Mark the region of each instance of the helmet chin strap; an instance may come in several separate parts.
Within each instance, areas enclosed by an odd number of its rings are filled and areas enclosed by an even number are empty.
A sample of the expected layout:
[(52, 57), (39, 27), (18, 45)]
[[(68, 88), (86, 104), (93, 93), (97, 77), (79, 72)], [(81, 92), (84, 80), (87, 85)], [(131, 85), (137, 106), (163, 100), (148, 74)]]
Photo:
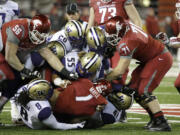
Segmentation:
[(177, 10), (175, 13), (177, 19), (180, 19), (180, 12)]

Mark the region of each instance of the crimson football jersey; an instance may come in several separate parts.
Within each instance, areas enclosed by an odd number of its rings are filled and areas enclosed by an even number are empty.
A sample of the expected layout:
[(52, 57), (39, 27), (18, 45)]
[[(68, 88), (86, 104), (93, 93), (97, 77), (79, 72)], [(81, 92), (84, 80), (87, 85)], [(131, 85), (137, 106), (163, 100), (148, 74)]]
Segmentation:
[[(6, 42), (8, 38), (8, 36), (12, 35), (11, 36), (12, 39), (13, 37), (13, 42), (11, 38), (11, 42), (16, 43), (14, 44), (18, 44), (19, 48), (25, 49), (34, 48), (36, 45), (32, 43), (30, 39), (29, 38), (29, 20), (27, 19), (16, 19), (18, 20), (13, 20), (9, 22), (4, 24), (2, 27), (1, 33), (2, 35), (3, 45), (5, 49)], [(7, 29), (8, 31), (10, 33), (7, 33)]]
[(101, 0), (89, 0), (89, 3), (90, 7), (93, 7), (95, 16), (95, 24), (99, 25), (103, 24), (109, 19), (115, 16), (120, 16), (124, 18), (125, 19), (129, 19), (129, 18), (124, 8), (125, 3), (126, 4), (128, 4), (132, 3), (132, 0), (111, 0), (111, 2), (104, 2)]
[(86, 79), (80, 79), (77, 81), (72, 81), (74, 82), (65, 89), (65, 90), (60, 93), (56, 102), (54, 109), (55, 113), (62, 113), (76, 115), (83, 115), (89, 116), (93, 114), (96, 110), (97, 105), (105, 105), (107, 104), (107, 100), (93, 87), (93, 83), (90, 80)]
[(126, 34), (123, 37), (118, 44), (117, 49), (121, 57), (122, 56), (127, 56), (135, 59), (141, 62), (145, 62), (155, 57), (161, 53), (162, 53), (164, 49), (164, 45), (160, 42), (159, 41), (154, 39), (149, 35), (147, 34), (143, 31), (137, 26), (131, 23), (130, 22), (130, 27)]

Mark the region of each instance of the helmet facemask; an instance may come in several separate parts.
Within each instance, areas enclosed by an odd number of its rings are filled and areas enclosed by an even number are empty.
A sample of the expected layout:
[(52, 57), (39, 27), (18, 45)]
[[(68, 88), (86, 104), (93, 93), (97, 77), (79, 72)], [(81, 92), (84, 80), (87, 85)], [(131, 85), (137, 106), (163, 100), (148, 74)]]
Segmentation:
[(180, 19), (180, 3), (179, 2), (177, 3), (176, 4), (177, 11), (175, 12), (177, 20), (178, 19)]
[(37, 45), (40, 44), (44, 43), (46, 41), (46, 37), (47, 38), (49, 34), (47, 33), (41, 33), (36, 30), (31, 30), (33, 31), (29, 31), (29, 37), (32, 43)]
[(120, 21), (117, 21), (116, 24), (116, 32), (114, 33), (109, 34), (109, 33), (105, 31), (105, 34), (107, 42), (108, 43), (113, 46), (117, 46), (120, 41), (122, 38), (126, 33), (129, 29), (128, 25), (125, 23), (120, 23)]
[(31, 19), (29, 27), (29, 38), (33, 44), (38, 45), (39, 45), (45, 42), (47, 37), (48, 37), (51, 27), (51, 23), (48, 17), (44, 15), (36, 15)]
[(70, 37), (69, 35), (68, 39), (70, 43), (73, 47), (73, 48), (77, 48), (81, 49), (83, 46), (84, 42), (84, 38), (81, 36), (77, 38), (78, 37)]

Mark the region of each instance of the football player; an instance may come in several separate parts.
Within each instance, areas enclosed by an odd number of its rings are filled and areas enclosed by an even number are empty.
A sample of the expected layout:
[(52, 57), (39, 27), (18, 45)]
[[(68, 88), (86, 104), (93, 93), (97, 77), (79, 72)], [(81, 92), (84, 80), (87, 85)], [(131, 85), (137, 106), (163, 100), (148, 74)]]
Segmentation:
[[(117, 45), (117, 49), (119, 54), (121, 58), (118, 63), (118, 64), (106, 77), (107, 81), (111, 81), (122, 75), (128, 67), (132, 58), (139, 61), (139, 65), (132, 73), (132, 79), (131, 77), (129, 88), (134, 89), (136, 93), (135, 94), (135, 98), (136, 102), (140, 104), (150, 115), (151, 119), (147, 126), (150, 131), (171, 131), (171, 128), (164, 116), (163, 112), (161, 111), (159, 103), (157, 98), (152, 93), (154, 89), (158, 86), (164, 76), (171, 67), (172, 65), (172, 56), (166, 48), (164, 44), (154, 39), (143, 31), (137, 26), (132, 23), (128, 23), (121, 17), (114, 17), (109, 20), (105, 25), (106, 34), (108, 37), (106, 41), (113, 45)], [(118, 44), (114, 44), (114, 41), (118, 38), (119, 40)]]
[[(162, 32), (161, 32), (159, 33), (158, 33), (156, 37), (159, 39), (164, 43), (170, 47), (175, 48), (180, 48), (180, 34), (177, 36), (178, 37), (172, 37), (168, 38), (167, 34)], [(177, 9), (176, 13), (175, 11), (176, 17), (178, 20), (178, 26), (179, 34), (180, 32), (180, 0), (177, 0), (176, 5), (175, 5)], [(180, 74), (179, 74), (174, 83), (174, 85), (180, 94)]]
[[(58, 114), (56, 119), (63, 121), (67, 121), (71, 122), (75, 120), (76, 119), (81, 121), (88, 120), (96, 111), (97, 110), (101, 111), (107, 103), (107, 101), (105, 97), (106, 96), (110, 93), (112, 89), (110, 83), (104, 80), (101, 80), (96, 83), (92, 83), (89, 79), (82, 78), (77, 81), (74, 81), (65, 88), (60, 87), (55, 89), (52, 89), (51, 85), (45, 80), (39, 80), (41, 79), (31, 81), (31, 82), (21, 88), (15, 96), (16, 101), (17, 101), (19, 106), (18, 109), (25, 124), (32, 128), (40, 128), (44, 122), (40, 123), (39, 122), (39, 120), (43, 120), (49, 117), (51, 108), (47, 107), (50, 104), (47, 104), (46, 99), (48, 99), (49, 100), (53, 110), (54, 114)], [(31, 109), (34, 109), (33, 112), (31, 112)], [(32, 123), (36, 123), (37, 121), (37, 125)], [(69, 117), (64, 117), (64, 116), (68, 116)], [(33, 100), (30, 102), (28, 101)], [(41, 100), (42, 102), (39, 101)]]
[[(5, 23), (10, 21), (14, 19), (17, 19), (19, 14), (19, 8), (17, 3), (13, 1), (9, 0), (0, 0), (0, 9), (1, 7), (0, 16), (1, 16), (0, 19), (0, 30), (2, 26)], [(10, 100), (11, 102), (10, 101), (11, 105), (11, 116), (13, 121), (17, 118), (16, 111), (17, 110), (13, 101)], [(0, 35), (0, 44), (2, 44), (2, 42), (1, 37), (2, 39), (1, 32)]]
[(21, 84), (22, 81), (21, 74), (25, 76), (25, 77), (29, 77), (33, 75), (38, 76), (39, 74), (37, 71), (33, 72), (26, 68), (23, 63), (21, 63), (20, 59), (17, 54), (27, 54), (30, 52), (34, 51), (38, 51), (43, 58), (55, 69), (60, 76), (62, 75), (70, 80), (74, 80), (78, 77), (73, 73), (68, 72), (64, 67), (57, 57), (57, 56), (52, 53), (46, 45), (46, 39), (49, 33), (50, 29), (50, 22), (47, 16), (43, 15), (37, 15), (30, 19), (21, 19), (13, 20), (3, 25), (1, 31), (2, 39), (2, 43), (4, 44), (0, 44), (1, 48), (0, 58), (1, 64), (0, 63), (1, 75), (1, 89), (4, 89), (4, 93), (3, 91), (1, 98), (0, 96), (0, 110), (2, 109), (4, 105), (14, 93), (18, 88)]
[(51, 106), (48, 100), (47, 100), (51, 95), (53, 91), (51, 84), (48, 81), (39, 79), (36, 79), (32, 81), (25, 85), (20, 88), (15, 96), (15, 102), (17, 105), (19, 114), (20, 114), (22, 120), (25, 125), (32, 129), (47, 129), (47, 128), (63, 130), (73, 129), (82, 128), (84, 127), (85, 122), (78, 123), (74, 124), (70, 124), (58, 122), (53, 114)]
[(107, 20), (115, 16), (120, 16), (127, 20), (130, 20), (137, 25), (141, 27), (142, 27), (142, 24), (141, 19), (132, 1), (133, 0), (89, 0), (89, 4), (91, 8), (90, 9), (90, 15), (88, 24), (88, 28), (89, 28), (95, 24), (100, 25), (104, 24)]

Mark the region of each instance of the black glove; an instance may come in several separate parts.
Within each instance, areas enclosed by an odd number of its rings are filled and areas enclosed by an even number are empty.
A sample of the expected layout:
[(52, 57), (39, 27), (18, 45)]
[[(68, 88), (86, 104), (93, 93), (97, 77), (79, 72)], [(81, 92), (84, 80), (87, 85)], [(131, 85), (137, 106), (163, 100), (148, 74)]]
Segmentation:
[(156, 39), (160, 40), (163, 44), (168, 45), (170, 41), (166, 33), (162, 32), (158, 32), (160, 33), (156, 34)]
[(75, 72), (70, 72), (67, 70), (66, 70), (65, 66), (59, 73), (58, 71), (58, 75), (64, 79), (73, 80), (71, 81), (76, 80), (79, 78), (79, 77), (77, 73)]
[(104, 50), (104, 57), (106, 58), (110, 58), (114, 56), (114, 52), (116, 51), (116, 47), (108, 45), (107, 45)]
[(129, 95), (129, 96), (134, 94), (135, 92), (135, 90), (125, 85), (125, 86), (122, 87), (122, 93)]
[(27, 78), (41, 78), (41, 74), (37, 71), (32, 71), (24, 67), (21, 71), (21, 73), (22, 77)]

